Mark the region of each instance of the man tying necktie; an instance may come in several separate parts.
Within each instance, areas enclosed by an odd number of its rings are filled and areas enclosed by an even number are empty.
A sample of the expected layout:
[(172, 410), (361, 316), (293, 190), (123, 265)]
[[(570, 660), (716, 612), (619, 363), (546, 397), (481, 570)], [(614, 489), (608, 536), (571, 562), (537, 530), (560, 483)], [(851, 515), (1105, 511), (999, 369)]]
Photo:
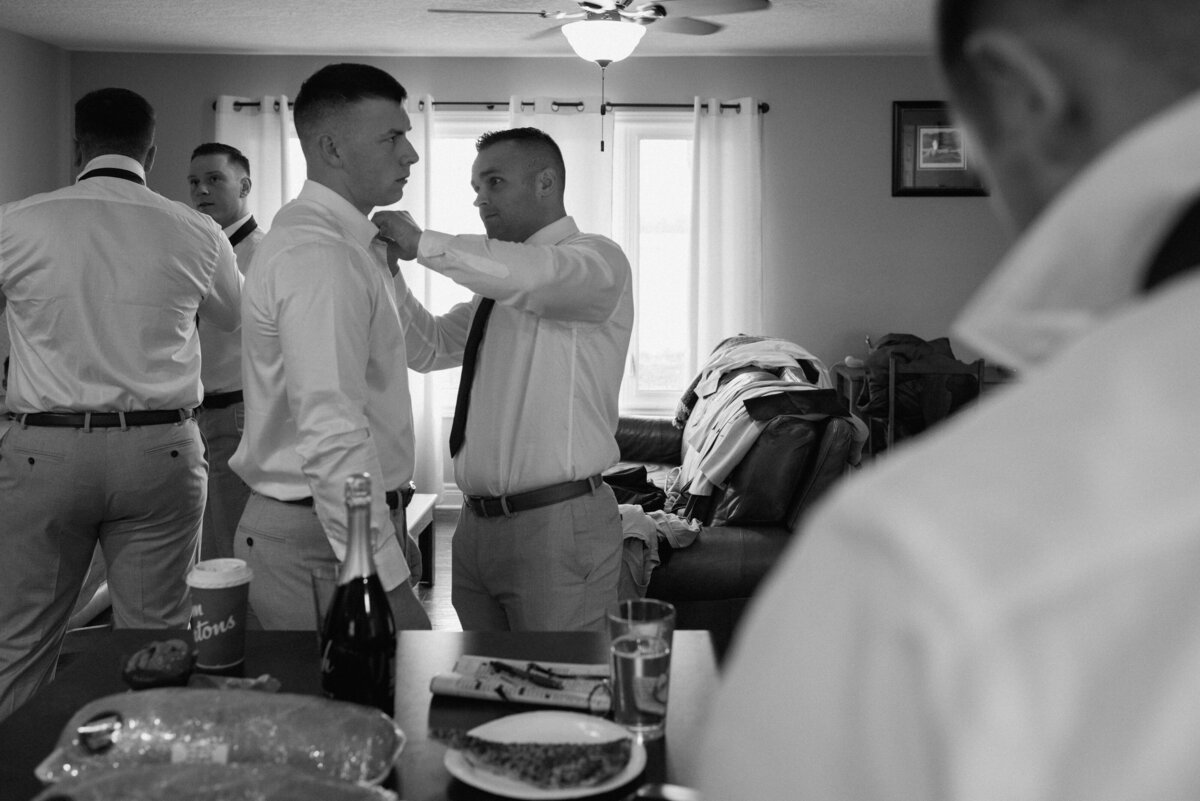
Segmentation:
[(12, 348), (7, 404), (14, 423), (0, 438), (0, 522), (5, 552), (0, 564), (0, 719), (52, 677), (69, 618), (98, 543), (103, 553), (116, 628), (182, 628), (190, 619), (185, 575), (194, 556), (207, 491), (203, 444), (193, 413), (201, 398), (201, 356), (196, 324), (236, 333), (240, 320), (241, 279), (229, 241), (212, 220), (147, 188), (145, 178), (154, 160), (154, 110), (140, 94), (113, 87), (86, 94), (75, 106), (75, 157), (80, 173), (76, 184), (0, 207), (0, 310), (6, 305)]
[(633, 322), (631, 268), (619, 245), (604, 237), (580, 232), (564, 207), (565, 166), (557, 144), (541, 130), (526, 128), (486, 133), (479, 141), (471, 180), (487, 236), (453, 236), (421, 229), (403, 212), (381, 212), (372, 217), (402, 259), (414, 259), (478, 294), (440, 317), (430, 314), (397, 279), (409, 367), (422, 372), (462, 364), (463, 373), (450, 440), (457, 482), (464, 494), (464, 506), (453, 540), (452, 601), (464, 630), (573, 630), (603, 628), (605, 607), (616, 600), (623, 537), (615, 497), (599, 475), (617, 461), (618, 393)]

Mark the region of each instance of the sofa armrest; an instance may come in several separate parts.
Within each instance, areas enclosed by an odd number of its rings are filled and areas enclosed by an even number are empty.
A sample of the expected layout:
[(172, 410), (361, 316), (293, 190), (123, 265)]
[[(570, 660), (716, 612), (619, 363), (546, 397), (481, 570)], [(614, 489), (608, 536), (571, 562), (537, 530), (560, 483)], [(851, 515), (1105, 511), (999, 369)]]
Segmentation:
[(670, 417), (620, 416), (618, 424), (616, 439), (622, 461), (670, 465), (680, 465), (682, 456), (682, 430), (675, 428)]

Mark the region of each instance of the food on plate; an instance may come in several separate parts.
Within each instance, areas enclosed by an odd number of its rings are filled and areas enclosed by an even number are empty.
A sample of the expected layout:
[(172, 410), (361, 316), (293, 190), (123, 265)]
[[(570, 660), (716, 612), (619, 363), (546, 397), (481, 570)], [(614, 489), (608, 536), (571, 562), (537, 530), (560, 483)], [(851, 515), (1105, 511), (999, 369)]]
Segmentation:
[(152, 642), (132, 654), (127, 660), (122, 673), (123, 679), (134, 689), (142, 689), (165, 686), (181, 686), (187, 684), (195, 661), (195, 656), (188, 643), (181, 639), (170, 639)]
[(603, 742), (562, 742), (550, 743), (528, 742), (497, 742), (463, 732), (455, 732), (442, 735), (449, 745), (459, 750), (471, 765), (545, 789), (562, 789), (600, 785), (619, 774), (629, 764), (632, 748), (632, 738), (623, 737)]
[(309, 771), (278, 765), (161, 764), (139, 766), (111, 771), (99, 771), (63, 781), (43, 791), (33, 801), (161, 801), (208, 801), (215, 798), (224, 801), (395, 801), (395, 794), (379, 787), (367, 787)]
[(167, 763), (197, 763), (230, 764), (259, 763), (286, 765), (324, 773), (348, 781), (378, 783), (387, 775), (404, 745), (404, 735), (390, 717), (373, 708), (313, 696), (232, 689), (159, 688), (109, 696), (90, 702), (77, 711), (61, 732), (55, 750), (36, 768), (37, 777), (48, 783), (98, 770)]

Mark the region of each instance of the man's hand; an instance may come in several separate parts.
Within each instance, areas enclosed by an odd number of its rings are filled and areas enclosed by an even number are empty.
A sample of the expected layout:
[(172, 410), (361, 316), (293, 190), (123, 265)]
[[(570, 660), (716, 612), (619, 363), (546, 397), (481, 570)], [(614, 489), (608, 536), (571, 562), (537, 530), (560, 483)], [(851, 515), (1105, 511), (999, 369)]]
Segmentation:
[(389, 257), (393, 254), (404, 260), (412, 260), (416, 258), (418, 246), (422, 230), (415, 222), (410, 214), (405, 211), (379, 211), (371, 219), (379, 229), (382, 237), (390, 242), (395, 247), (389, 247)]

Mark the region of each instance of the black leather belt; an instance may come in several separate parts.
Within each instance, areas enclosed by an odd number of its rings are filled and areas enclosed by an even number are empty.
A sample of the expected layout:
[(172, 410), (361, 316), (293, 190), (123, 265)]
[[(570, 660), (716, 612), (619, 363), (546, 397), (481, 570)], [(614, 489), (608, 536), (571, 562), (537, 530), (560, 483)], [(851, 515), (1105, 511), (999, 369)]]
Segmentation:
[(214, 410), (226, 408), (237, 403), (243, 402), (243, 392), (238, 390), (228, 392), (206, 394), (200, 408)]
[(195, 413), (193, 409), (116, 412), (48, 412), (21, 414), (17, 413), (9, 415), (14, 421), (26, 426), (84, 428), (102, 428), (158, 425), (179, 423), (193, 417)]
[(510, 495), (494, 497), (464, 496), (464, 503), (478, 515), (484, 517), (510, 516), (518, 512), (531, 510), (559, 503), (594, 491), (603, 483), (601, 475), (597, 474), (589, 478), (566, 482), (530, 491)]
[[(394, 511), (402, 505), (406, 509), (410, 503), (415, 492), (415, 487), (410, 487), (394, 490), (390, 490), (385, 493), (385, 500), (389, 509)], [(310, 507), (314, 506), (314, 500), (312, 496), (291, 500), (284, 500), (280, 502)]]

